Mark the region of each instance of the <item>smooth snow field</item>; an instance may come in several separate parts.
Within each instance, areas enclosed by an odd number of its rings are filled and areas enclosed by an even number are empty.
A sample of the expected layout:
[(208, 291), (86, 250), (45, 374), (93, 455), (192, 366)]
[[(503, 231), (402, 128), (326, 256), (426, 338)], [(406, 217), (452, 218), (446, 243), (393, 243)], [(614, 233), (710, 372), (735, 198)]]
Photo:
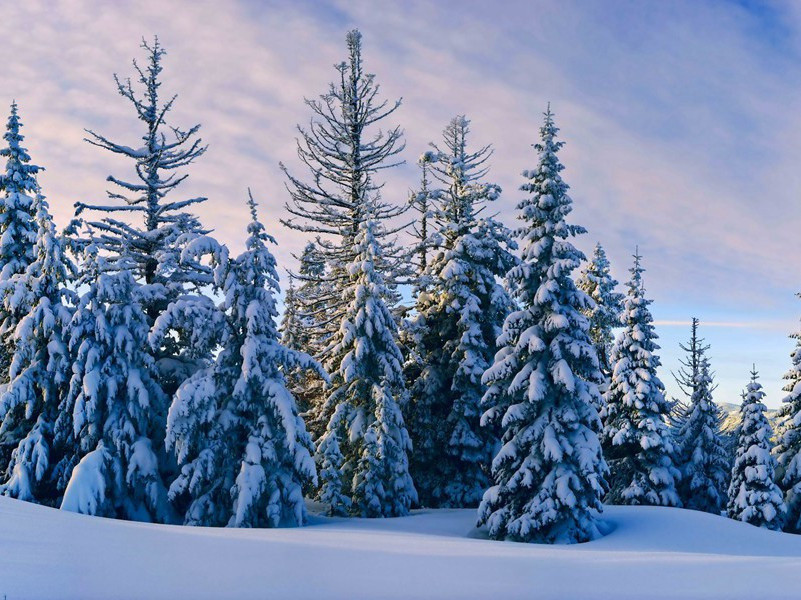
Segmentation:
[(418, 511), (406, 518), (377, 520), (312, 518), (310, 526), (299, 529), (256, 530), (199, 528), (142, 524), (84, 516), (1, 497), (0, 502), (0, 598), (11, 600), (34, 598), (215, 598), (367, 598), (542, 599), (653, 599), (704, 598), (770, 600), (801, 598), (801, 536), (770, 532), (727, 519), (693, 511), (667, 508), (608, 507), (603, 516), (609, 532), (603, 539), (576, 546), (547, 546), (489, 541), (474, 529), (474, 510)]

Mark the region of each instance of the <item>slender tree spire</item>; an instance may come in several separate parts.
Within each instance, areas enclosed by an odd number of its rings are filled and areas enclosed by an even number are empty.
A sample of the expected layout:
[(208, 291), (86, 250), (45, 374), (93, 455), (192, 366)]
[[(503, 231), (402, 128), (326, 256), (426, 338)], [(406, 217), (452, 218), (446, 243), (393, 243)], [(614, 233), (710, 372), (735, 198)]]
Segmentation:
[(699, 337), (698, 332), (700, 322), (697, 317), (692, 317), (691, 324), (691, 333), (690, 340), (685, 344), (680, 344), (680, 349), (685, 352), (685, 358), (680, 360), (680, 367), (677, 373), (672, 374), (676, 383), (688, 398), (692, 397), (697, 385), (697, 381), (701, 366), (701, 357), (709, 350), (710, 346), (704, 343), (704, 339)]
[(415, 240), (416, 266), (416, 288), (421, 289), (425, 288), (425, 282), (428, 266), (429, 254), (434, 244), (430, 223), (435, 208), (434, 203), (439, 195), (438, 190), (432, 189), (432, 183), (430, 179), (430, 171), (433, 164), (437, 162), (439, 157), (436, 152), (430, 150), (423, 153), (418, 160), (421, 174), (420, 187), (412, 195), (410, 204), (418, 216), (412, 227)]

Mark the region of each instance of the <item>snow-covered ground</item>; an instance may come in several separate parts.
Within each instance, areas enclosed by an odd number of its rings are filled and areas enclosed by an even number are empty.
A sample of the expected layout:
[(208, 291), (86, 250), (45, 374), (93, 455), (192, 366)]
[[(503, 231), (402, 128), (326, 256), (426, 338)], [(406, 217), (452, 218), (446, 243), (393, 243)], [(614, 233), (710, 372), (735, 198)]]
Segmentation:
[(472, 598), (649, 599), (710, 598), (755, 600), (801, 598), (801, 536), (770, 532), (726, 519), (692, 511), (666, 508), (609, 507), (605, 514), (608, 536), (584, 545), (555, 547), (488, 541), (474, 529), (474, 510), (419, 511), (406, 518), (378, 520), (332, 519), (314, 517), (310, 526), (300, 529), (258, 530), (193, 528), (132, 523), (79, 515), (0, 497), (0, 596), (10, 600), (34, 598), (293, 598), (404, 598)]

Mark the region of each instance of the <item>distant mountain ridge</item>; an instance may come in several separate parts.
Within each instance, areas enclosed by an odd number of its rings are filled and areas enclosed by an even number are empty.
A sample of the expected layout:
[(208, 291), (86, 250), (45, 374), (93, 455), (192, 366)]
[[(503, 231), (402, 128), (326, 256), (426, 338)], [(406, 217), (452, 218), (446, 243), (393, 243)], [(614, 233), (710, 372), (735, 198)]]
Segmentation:
[[(733, 434), (741, 421), (740, 408), (740, 404), (721, 402), (715, 402), (721, 408), (725, 415), (721, 427), (723, 432), (727, 434)], [(777, 425), (778, 409), (767, 409), (765, 413), (775, 432)]]

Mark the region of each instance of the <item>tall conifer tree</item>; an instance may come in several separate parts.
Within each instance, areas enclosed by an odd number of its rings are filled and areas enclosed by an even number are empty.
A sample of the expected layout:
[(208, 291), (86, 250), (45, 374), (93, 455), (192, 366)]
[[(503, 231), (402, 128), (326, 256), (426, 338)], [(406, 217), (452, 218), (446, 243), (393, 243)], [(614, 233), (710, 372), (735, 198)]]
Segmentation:
[(674, 449), (671, 433), (666, 422), (672, 406), (664, 397), (664, 387), (657, 374), (660, 361), (656, 353), (659, 348), (651, 314), (648, 307), (651, 301), (646, 299), (642, 276), (641, 255), (635, 253), (622, 319), (624, 330), (611, 351), (612, 375), (602, 414), (604, 428), (602, 437), (605, 455), (610, 465), (610, 487), (605, 502), (617, 504), (680, 506), (675, 484), (681, 475), (674, 463)]
[(786, 515), (784, 530), (793, 533), (801, 533), (801, 332), (794, 332), (790, 337), (796, 340), (796, 346), (791, 354), (791, 366), (784, 376), (786, 383), (783, 389), (787, 394), (783, 400), (783, 404), (779, 412), (779, 424), (775, 452), (778, 464), (777, 479), (785, 495)]
[(322, 484), (320, 499), (331, 504), (331, 513), (341, 514), (348, 510), (353, 514), (365, 517), (400, 516), (407, 514), (412, 503), (417, 501), (417, 495), (408, 470), (408, 454), (412, 448), (400, 407), (405, 398), (405, 384), (402, 372), (402, 356), (396, 342), (396, 330), (393, 318), (384, 301), (383, 279), (375, 266), (381, 262), (381, 249), (374, 234), (375, 223), (368, 219), (362, 223), (360, 232), (355, 241), (359, 254), (347, 270), (355, 285), (348, 292), (349, 307), (341, 326), (342, 339), (333, 349), (334, 356), (339, 357), (340, 369), (333, 375), (330, 402), (333, 407), (333, 414), (318, 445)]
[(406, 371), (414, 377), (409, 415), (410, 428), (416, 448), (412, 460), (413, 473), (423, 505), (453, 507), (476, 506), (488, 484), (489, 464), (498, 442), (494, 428), (480, 426), (480, 401), (486, 389), (481, 379), (497, 349), (496, 340), (512, 302), (498, 281), (516, 263), (509, 250), (515, 246), (506, 228), (493, 218), (480, 216), (487, 204), (499, 198), (500, 187), (484, 181), (491, 152), (489, 145), (474, 151), (468, 149), (469, 120), (458, 115), (444, 128), (442, 149), (435, 146), (437, 161), (431, 163), (432, 174), (443, 187), (435, 196), (432, 224), (436, 243), (424, 273), (425, 289), (420, 290), (416, 303), (417, 317), (408, 327), (419, 369), (413, 363)]
[(676, 434), (676, 441), (678, 449), (677, 462), (682, 474), (678, 488), (683, 507), (718, 514), (725, 508), (726, 498), (725, 494), (731, 469), (721, 433), (722, 412), (712, 399), (714, 385), (709, 360), (705, 348), (697, 338), (695, 326), (689, 347), (698, 349), (696, 356), (689, 356), (686, 364), (697, 366), (692, 389), (692, 393)]
[(485, 372), (484, 381), (489, 387), (482, 401), (485, 410), (481, 424), (501, 426), (503, 445), (491, 464), (494, 485), (486, 491), (478, 511), (479, 524), (487, 524), (491, 538), (535, 542), (582, 542), (599, 536), (597, 513), (601, 511), (607, 470), (598, 436), (602, 427), (598, 413), (601, 399), (597, 384), (603, 379), (589, 334), (589, 322), (581, 311), (591, 307), (591, 300), (576, 287), (571, 275), (584, 258), (568, 239), (586, 231), (565, 221), (573, 206), (560, 172), (564, 169), (557, 155), (563, 143), (556, 140), (557, 129), (549, 107), (536, 145), (538, 165), (523, 175), (528, 181), (520, 188), (529, 195), (517, 205), (523, 224), (516, 234), (523, 240), (522, 263), (508, 272), (507, 281), (520, 307), (506, 318), (494, 364)]
[(755, 366), (751, 373), (751, 380), (743, 395), (743, 402), (740, 409), (741, 421), (737, 433), (737, 449), (728, 492), (727, 512), (729, 517), (761, 527), (776, 530), (781, 529), (784, 510), (783, 494), (775, 482), (776, 459), (772, 455), (772, 428), (765, 414), (766, 407), (761, 400), (766, 396), (759, 381)]
[[(215, 281), (223, 298), (216, 322), (222, 325), (222, 349), (211, 366), (197, 372), (179, 387), (169, 411), (167, 445), (175, 454), (181, 469), (180, 474), (170, 487), (170, 495), (184, 510), (186, 524), (222, 526), (267, 527), (305, 524), (306, 514), (302, 488), (316, 481), (312, 443), (285, 379), (285, 372), (313, 369), (326, 379), (323, 369), (306, 354), (290, 349), (280, 343), (275, 321), (277, 314), (274, 294), (278, 292), (278, 277), (275, 260), (267, 245), (275, 242), (258, 219), (252, 195), (249, 199), (251, 214), (245, 253), (230, 261), (225, 248), (208, 238), (199, 238), (185, 251), (185, 258), (206, 254), (213, 254)], [(166, 334), (168, 329), (158, 327), (159, 335)]]
[[(390, 103), (379, 99), (380, 88), (373, 75), (364, 71), (361, 33), (354, 29), (345, 36), (349, 59), (337, 65), (338, 78), (320, 98), (305, 101), (314, 115), (307, 129), (299, 127), (298, 157), (309, 172), (311, 183), (295, 177), (282, 165), (288, 180), (291, 199), (285, 206), (291, 217), (282, 222), (290, 228), (315, 235), (315, 263), (322, 269), (306, 278), (318, 285), (316, 303), (326, 313), (322, 323), (328, 348), (339, 342), (339, 326), (348, 306), (344, 291), (353, 284), (346, 271), (357, 254), (355, 239), (368, 215), (379, 225), (374, 232), (382, 249), (381, 264), (376, 266), (390, 283), (407, 255), (396, 246), (388, 221), (404, 213), (409, 205), (396, 206), (381, 198), (382, 183), (377, 180), (378, 173), (401, 164), (397, 156), (403, 150), (402, 131), (398, 126), (383, 130), (378, 129), (400, 106), (400, 100)], [(329, 373), (337, 370), (337, 364), (327, 364)], [(384, 293), (392, 294), (388, 286)], [(323, 349), (322, 358), (328, 359)]]
[[(5, 170), (0, 176), (0, 247), (0, 285), (10, 280), (14, 275), (23, 274), (36, 259), (34, 246), (37, 236), (35, 197), (39, 191), (36, 175), (44, 169), (32, 163), (27, 150), (21, 145), (25, 137), (20, 132), (22, 124), (18, 114), (18, 108), (15, 102), (11, 106), (10, 113), (3, 138), (7, 144), (0, 151), (0, 156), (6, 160)], [(12, 357), (15, 349), (15, 329), (25, 314), (24, 310), (18, 309), (13, 302), (0, 304), (0, 382), (8, 382)]]
[(58, 236), (43, 195), (39, 191), (34, 200), (38, 228), (34, 250), (35, 259), (22, 274), (18, 274), (3, 283), (3, 305), (9, 314), (25, 314), (15, 332), (16, 343), (10, 369), (11, 382), (0, 397), (0, 436), (4, 442), (15, 444), (8, 467), (8, 478), (0, 488), (4, 494), (25, 500), (57, 505), (71, 473), (77, 454), (74, 447), (70, 415), (63, 405), (71, 375), (71, 362), (68, 347), (68, 330), (77, 297), (70, 287), (76, 276), (76, 267), (65, 253), (63, 238)]
[(135, 259), (127, 260), (124, 253), (110, 262), (100, 255), (97, 245), (89, 244), (85, 249), (81, 284), (87, 287), (70, 325), (70, 352), (73, 357), (72, 376), (65, 406), (71, 413), (74, 431), (82, 458), (72, 472), (60, 507), (75, 512), (140, 521), (172, 522), (174, 518), (163, 480), (161, 455), (164, 443), (164, 425), (167, 397), (155, 376), (155, 364), (148, 345), (149, 323), (144, 309), (149, 293), (134, 278)]
[(323, 499), (330, 502), (335, 513), (348, 509), (361, 516), (389, 516), (405, 514), (416, 495), (408, 473), (407, 455), (410, 445), (400, 408), (405, 392), (400, 372), (400, 356), (395, 336), (397, 327), (388, 305), (398, 298), (392, 284), (403, 263), (387, 221), (403, 213), (409, 206), (396, 206), (382, 200), (378, 172), (396, 165), (395, 159), (403, 148), (401, 128), (379, 131), (380, 124), (401, 105), (378, 100), (379, 87), (374, 77), (363, 70), (361, 34), (355, 30), (346, 35), (348, 60), (337, 65), (338, 79), (320, 99), (306, 101), (314, 116), (308, 128), (299, 130), (298, 157), (310, 171), (311, 183), (288, 174), (290, 194), (288, 226), (317, 236), (317, 253), (326, 272), (316, 281), (325, 295), (316, 297), (321, 319), (321, 338), (326, 344), (319, 354), (332, 378), (332, 387), (321, 407), (315, 410), (314, 420), (328, 424), (317, 448)]

